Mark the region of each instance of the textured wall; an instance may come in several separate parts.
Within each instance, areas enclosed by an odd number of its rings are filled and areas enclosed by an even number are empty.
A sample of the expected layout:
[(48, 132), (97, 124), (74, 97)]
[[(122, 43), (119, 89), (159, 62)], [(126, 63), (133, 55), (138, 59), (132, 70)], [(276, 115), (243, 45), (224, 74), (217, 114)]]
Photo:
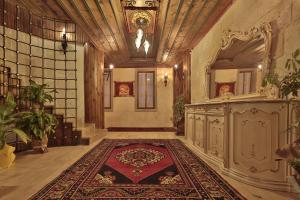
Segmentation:
[[(157, 107), (155, 111), (135, 111), (135, 97), (113, 97), (113, 107), (112, 111), (105, 112), (105, 127), (169, 127), (173, 127), (171, 119), (172, 115), (173, 93), (173, 83), (172, 68), (157, 68), (157, 83), (156, 81), (157, 89)], [(136, 72), (136, 68), (114, 68), (113, 71), (113, 81), (135, 81)], [(169, 76), (169, 81), (167, 87), (164, 86), (163, 80), (163, 76), (166, 71)]]
[[(83, 95), (84, 87), (83, 72), (84, 68), (83, 45), (77, 45), (77, 54), (76, 56), (77, 62), (71, 61), (59, 61), (59, 59), (64, 60), (65, 56), (62, 51), (56, 51), (44, 49), (44, 55), (41, 48), (36, 47), (32, 47), (31, 51), (32, 55), (46, 58), (57, 59), (56, 63), (52, 60), (35, 57), (29, 57), (30, 49), (29, 45), (21, 43), (22, 42), (30, 43), (30, 38), (29, 34), (18, 31), (18, 36), (19, 44), (15, 41), (8, 38), (9, 37), (16, 39), (17, 35), (15, 30), (6, 27), (5, 32), (7, 36), (4, 43), (3, 36), (0, 34), (0, 43), (1, 47), (5, 43), (6, 48), (5, 51), (5, 56), (7, 60), (19, 62), (18, 71), (17, 70), (16, 64), (6, 61), (5, 65), (11, 68), (11, 73), (15, 74), (19, 73), (22, 80), (22, 86), (29, 85), (29, 75), (33, 76), (33, 80), (40, 84), (42, 83), (42, 78), (36, 78), (39, 77), (44, 77), (44, 83), (48, 84), (50, 88), (54, 88), (54, 82), (56, 82), (56, 88), (75, 88), (75, 80), (68, 80), (67, 83), (63, 80), (59, 79), (73, 79), (77, 76), (77, 99), (78, 101), (77, 106), (75, 99), (69, 99), (65, 101), (65, 99), (56, 99), (56, 107), (65, 107), (65, 103), (67, 103), (68, 107), (77, 107), (78, 124), (79, 126), (83, 123), (84, 115), (84, 99)], [(54, 41), (48, 40), (44, 40), (44, 47), (51, 49), (61, 49), (61, 43), (57, 42), (54, 46)], [(32, 36), (31, 44), (42, 47), (42, 38)], [(65, 90), (61, 89), (57, 89), (56, 98), (65, 97)], [(66, 60), (75, 60), (75, 52), (67, 52)], [(67, 94), (67, 98), (75, 98), (76, 96), (75, 90), (70, 90)], [(75, 116), (75, 109), (67, 109), (67, 116), (71, 117)], [(27, 65), (30, 65), (30, 59), (32, 65), (41, 67), (44, 60), (44, 69), (31, 67), (31, 71)], [(72, 44), (68, 44), (68, 50), (75, 50), (75, 46)], [(59, 114), (65, 114), (63, 108), (55, 112)], [(0, 58), (3, 58), (3, 48), (0, 48)], [(3, 33), (3, 27), (0, 25), (0, 33)], [(10, 49), (21, 52), (19, 54), (8, 49)], [(72, 71), (65, 71), (65, 63), (67, 69)], [(3, 60), (0, 60), (0, 64), (3, 64)], [(75, 65), (77, 69), (77, 75), (75, 70)], [(70, 123), (75, 121), (70, 119)], [(55, 67), (58, 70), (54, 70), (54, 65)], [(51, 78), (53, 79), (46, 79)]]
[(276, 71), (283, 75), (284, 71), (284, 65), (287, 58), (291, 56), (291, 54), (295, 49), (300, 47), (300, 0), (236, 0), (224, 15), (192, 51), (192, 74), (191, 78), (192, 86), (192, 103), (203, 101), (205, 97), (205, 92), (203, 89), (205, 86), (205, 67), (216, 53), (220, 46), (223, 31), (230, 29), (234, 31), (246, 31), (255, 26), (265, 22), (270, 22), (273, 28), (272, 53), (272, 57), (276, 66)]

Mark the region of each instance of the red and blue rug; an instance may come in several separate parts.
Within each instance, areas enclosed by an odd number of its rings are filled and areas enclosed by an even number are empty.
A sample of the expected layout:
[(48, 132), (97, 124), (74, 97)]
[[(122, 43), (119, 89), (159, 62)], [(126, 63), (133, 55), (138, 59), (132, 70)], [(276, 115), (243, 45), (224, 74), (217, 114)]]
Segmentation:
[(63, 173), (31, 198), (32, 199), (87, 199), (91, 200), (102, 199), (206, 199), (212, 199), (217, 200), (230, 199), (239, 200), (244, 198), (212, 169), (188, 149), (178, 140), (104, 140), (100, 143)]

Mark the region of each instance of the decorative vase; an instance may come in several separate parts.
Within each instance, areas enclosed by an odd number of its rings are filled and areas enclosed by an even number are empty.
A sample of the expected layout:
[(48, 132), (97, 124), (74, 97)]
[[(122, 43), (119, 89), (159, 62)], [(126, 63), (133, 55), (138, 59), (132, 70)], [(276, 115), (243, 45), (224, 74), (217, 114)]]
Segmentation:
[(48, 139), (47, 134), (45, 134), (42, 139), (38, 139), (34, 138), (32, 140), (32, 149), (37, 152), (45, 153), (48, 152), (47, 146), (48, 144)]
[(5, 144), (3, 148), (3, 149), (0, 150), (0, 168), (9, 168), (11, 166), (15, 159), (16, 155), (14, 154), (15, 148), (15, 147)]
[(267, 98), (274, 99), (278, 99), (279, 97), (279, 89), (276, 85), (270, 84), (268, 84), (265, 88), (265, 93), (267, 97)]

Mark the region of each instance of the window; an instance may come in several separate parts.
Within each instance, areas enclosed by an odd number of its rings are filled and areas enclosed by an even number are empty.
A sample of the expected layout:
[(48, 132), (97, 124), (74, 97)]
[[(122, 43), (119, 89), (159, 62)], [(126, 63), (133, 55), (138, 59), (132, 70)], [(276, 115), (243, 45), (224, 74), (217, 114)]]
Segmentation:
[(252, 87), (253, 83), (252, 85), (253, 80), (251, 79), (253, 79), (252, 74), (254, 72), (250, 71), (241, 71), (239, 72), (238, 81), (238, 95), (249, 94), (254, 91), (252, 91), (253, 89)]
[(105, 71), (104, 74), (104, 108), (107, 109), (112, 109), (112, 93), (111, 95), (112, 87), (112, 72)]
[(137, 72), (137, 109), (155, 109), (155, 84), (155, 71), (141, 71)]

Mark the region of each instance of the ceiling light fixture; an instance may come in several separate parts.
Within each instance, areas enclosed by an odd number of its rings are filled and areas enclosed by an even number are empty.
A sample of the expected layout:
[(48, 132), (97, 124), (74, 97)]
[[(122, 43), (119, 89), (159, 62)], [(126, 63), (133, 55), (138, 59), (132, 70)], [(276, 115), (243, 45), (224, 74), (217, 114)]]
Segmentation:
[(147, 41), (149, 40), (145, 40), (144, 45), (144, 47), (146, 55), (147, 55), (150, 45), (151, 44)]
[(260, 63), (258, 66), (259, 71), (260, 70), (262, 69), (262, 65)]
[(137, 38), (136, 37), (135, 44), (136, 47), (138, 51), (141, 45), (141, 39)]
[[(136, 25), (138, 28), (136, 32), (135, 45), (135, 46), (137, 49), (138, 52), (140, 48), (143, 43), (144, 52), (145, 50), (146, 55), (146, 57), (149, 51), (150, 44), (148, 40), (146, 39), (146, 35), (144, 33), (145, 28), (148, 26), (149, 20), (146, 19), (142, 17), (140, 17), (136, 19)], [(143, 29), (144, 27), (144, 31)]]
[(67, 49), (68, 45), (67, 40), (67, 35), (66, 30), (64, 27), (62, 31), (61, 38), (62, 38), (61, 43), (64, 54), (66, 54)]

